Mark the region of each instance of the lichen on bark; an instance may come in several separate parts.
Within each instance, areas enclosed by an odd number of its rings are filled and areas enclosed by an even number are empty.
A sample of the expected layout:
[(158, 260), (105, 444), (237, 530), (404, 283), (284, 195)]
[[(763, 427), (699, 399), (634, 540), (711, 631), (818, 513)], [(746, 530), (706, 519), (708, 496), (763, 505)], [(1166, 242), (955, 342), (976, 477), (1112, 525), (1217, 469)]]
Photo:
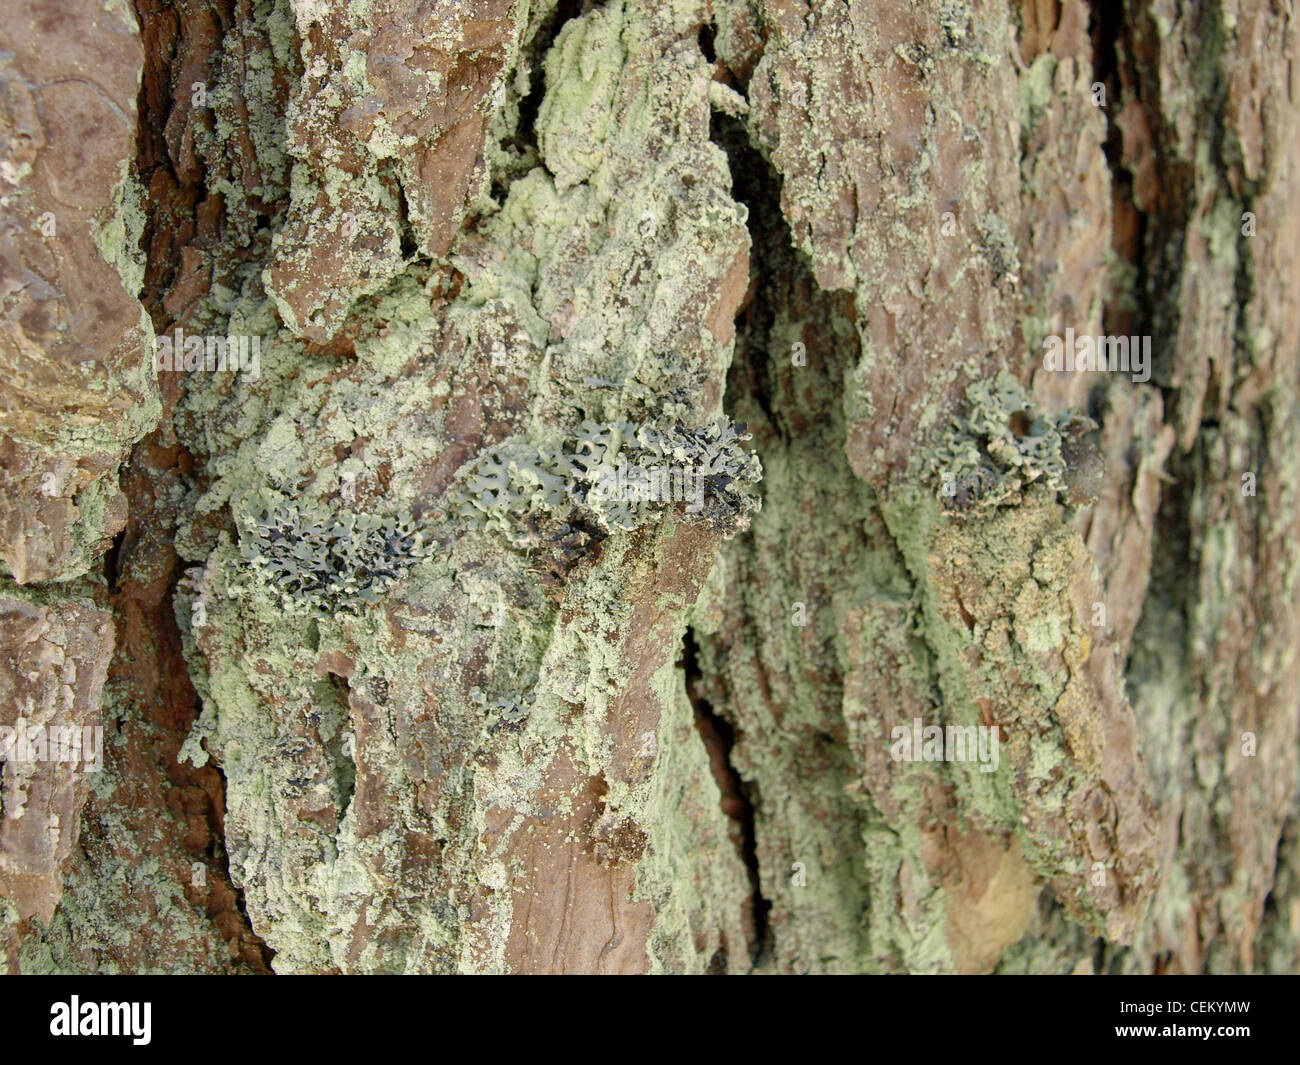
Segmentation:
[[(1300, 665), (1295, 595), (1300, 503), (1285, 461), (1297, 442), (1296, 113), (1278, 91), (1297, 46), (1289, 14), (1225, 3), (845, 3), (817, 0), (540, 1), (267, 0), (96, 5), (68, 0), (78, 19), (49, 50), (7, 28), (0, 64), (0, 205), (7, 230), (0, 354), (20, 387), (0, 413), (6, 484), (0, 531), (9, 640), (0, 679), (52, 711), (67, 686), (75, 720), (106, 723), (106, 765), (91, 787), (28, 773), (26, 787), (59, 834), (0, 820), (0, 891), (7, 965), (24, 971), (528, 972), (1112, 972), (1294, 969), (1298, 953), (1295, 804)], [(1153, 336), (1151, 380), (1047, 368), (1043, 343), (1065, 333)], [(153, 370), (148, 349), (175, 332), (259, 340), (259, 373)], [(998, 731), (999, 765), (892, 758), (891, 732), (911, 723)], [(618, 486), (680, 467), (701, 490), (626, 500)], [(67, 63), (114, 71), (81, 104)], [(40, 230), (49, 200), (64, 252)], [(113, 39), (131, 62), (95, 62)]]

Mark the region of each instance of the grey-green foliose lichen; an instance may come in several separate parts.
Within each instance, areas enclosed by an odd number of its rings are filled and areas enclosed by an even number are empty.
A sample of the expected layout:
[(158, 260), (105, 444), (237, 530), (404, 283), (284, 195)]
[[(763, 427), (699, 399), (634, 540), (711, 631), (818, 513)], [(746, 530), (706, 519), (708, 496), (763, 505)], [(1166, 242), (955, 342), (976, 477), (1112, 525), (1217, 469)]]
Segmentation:
[(244, 500), (239, 521), (241, 554), (263, 579), (294, 599), (321, 605), (330, 600), (344, 605), (351, 597), (368, 604), (378, 602), (387, 588), (433, 549), (408, 512), (386, 515), (347, 510), (333, 511), (319, 503), (291, 501), (279, 493), (265, 489), (254, 492)]
[[(467, 473), (449, 487), (441, 502), (444, 513), (482, 522), (505, 533), (514, 547), (528, 546), (530, 529), (547, 514), (572, 517), (575, 510), (607, 532), (636, 529), (674, 502), (683, 503), (687, 520), (706, 522), (728, 534), (740, 530), (761, 504), (749, 489), (762, 478), (758, 457), (743, 447), (744, 430), (723, 419), (695, 429), (586, 421), (559, 447), (534, 446), (519, 436), (501, 443), (470, 463)], [(292, 601), (315, 607), (373, 604), (412, 566), (429, 556), (438, 541), (436, 521), (418, 522), (408, 510), (386, 514), (331, 507), (320, 501), (294, 500), (275, 488), (256, 488), (235, 503), (241, 555), (262, 580)]]
[(1039, 481), (1074, 505), (1088, 500), (1094, 464), (1084, 438), (1098, 427), (1092, 420), (1074, 411), (1037, 413), (1027, 392), (1011, 374), (1001, 370), (994, 379), (973, 382), (966, 390), (966, 410), (956, 418), (931, 459), (931, 473), (939, 483), (939, 494), (947, 510), (958, 514), (1018, 503), (1026, 486)]
[(723, 418), (700, 428), (637, 426), (625, 421), (602, 425), (586, 419), (561, 446), (533, 446), (519, 439), (504, 442), (478, 459), (455, 498), (465, 513), (476, 512), (510, 532), (523, 520), (544, 511), (557, 512), (576, 506), (608, 532), (632, 529), (652, 519), (667, 504), (683, 502), (687, 520), (705, 521), (727, 532), (739, 531), (761, 504), (749, 489), (762, 478), (758, 457), (740, 445), (748, 438), (743, 429)]

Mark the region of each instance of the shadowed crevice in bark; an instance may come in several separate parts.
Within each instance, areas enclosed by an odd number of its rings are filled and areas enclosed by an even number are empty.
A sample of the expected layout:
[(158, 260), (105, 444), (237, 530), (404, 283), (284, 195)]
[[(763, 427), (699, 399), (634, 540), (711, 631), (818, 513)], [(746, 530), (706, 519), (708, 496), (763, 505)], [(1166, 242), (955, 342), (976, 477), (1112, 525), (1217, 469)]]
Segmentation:
[(118, 561), (126, 533), (125, 529), (114, 538), (110, 547), (105, 553), (103, 564), (103, 570), (106, 588), (111, 596), (118, 591)]
[[(587, 0), (559, 0), (554, 10), (543, 21), (533, 39), (523, 50), (523, 56), (531, 69), (529, 91), (520, 101), (518, 119), (514, 134), (505, 144), (536, 160), (538, 153), (536, 124), (539, 110), (546, 91), (545, 59), (563, 27), (571, 20), (584, 14), (594, 6)], [(494, 197), (503, 204), (509, 189), (497, 182), (494, 188)]]
[[(843, 713), (844, 665), (838, 653), (832, 588), (841, 583), (836, 559), (810, 559), (796, 530), (801, 516), (816, 513), (819, 533), (855, 539), (867, 490), (852, 474), (845, 455), (844, 385), (860, 353), (851, 293), (826, 293), (817, 285), (807, 256), (795, 247), (781, 204), (782, 180), (768, 159), (755, 148), (743, 123), (715, 111), (710, 138), (727, 154), (734, 198), (748, 209), (751, 285), (736, 316), (736, 350), (728, 375), (723, 407), (732, 419), (749, 424), (765, 472), (764, 507), (747, 533), (724, 546), (721, 564), (735, 585), (722, 629), (699, 632), (701, 673), (693, 700), (728, 725), (731, 753), (753, 821), (754, 859), (765, 896), (760, 961), (764, 971), (805, 972), (831, 966), (850, 941), (865, 940), (868, 900), (862, 845), (865, 809), (844, 790), (859, 780), (847, 746)], [(829, 507), (808, 478), (796, 485), (788, 471), (815, 469), (835, 486)], [(811, 944), (804, 931), (817, 924), (833, 946)], [(797, 777), (774, 768), (786, 760), (804, 768)], [(808, 616), (791, 623), (795, 599)]]
[[(751, 284), (737, 316), (737, 332), (748, 336), (766, 338), (770, 333), (780, 304), (774, 299), (755, 297), (770, 286), (776, 262), (794, 256), (791, 234), (780, 209), (781, 182), (777, 171), (750, 142), (748, 133), (740, 120), (715, 111), (711, 121), (710, 139), (726, 153), (732, 178), (731, 196), (749, 210), (747, 226), (751, 239)], [(734, 399), (738, 375), (747, 375), (750, 379), (752, 397), (763, 411), (772, 429), (783, 436), (786, 431), (774, 411), (775, 388), (768, 359), (733, 361), (726, 396)]]
[(387, 168), (391, 175), (391, 185), (397, 205), (396, 221), (399, 237), (399, 245), (402, 256), (409, 262), (426, 257), (418, 254), (419, 243), (409, 216), (409, 206), (405, 188), (393, 167)]
[(144, 68), (140, 83), (137, 169), (147, 193), (145, 206), (147, 219), (144, 241), (147, 252), (145, 280), (140, 299), (156, 322), (162, 313), (162, 300), (180, 270), (180, 253), (187, 231), (193, 231), (193, 212), (203, 193), (202, 171), (181, 176), (177, 172), (167, 147), (166, 128), (172, 107), (172, 71), (183, 43), (178, 10), (156, 0), (137, 0), (134, 4), (144, 46)]
[[(1135, 203), (1134, 176), (1124, 161), (1123, 133), (1117, 118), (1121, 108), (1131, 102), (1139, 108), (1143, 106), (1130, 62), (1121, 70), (1121, 47), (1131, 55), (1131, 36), (1125, 23), (1123, 0), (1095, 0), (1090, 6), (1090, 32), (1093, 48), (1093, 79), (1105, 86), (1108, 106), (1101, 111), (1108, 125), (1104, 149), (1111, 180), (1114, 227), (1112, 245), (1116, 258), (1132, 267), (1129, 283), (1108, 293), (1102, 316), (1107, 333), (1117, 335), (1142, 335), (1153, 330), (1155, 310), (1149, 285), (1148, 264), (1143, 252), (1148, 238), (1148, 216)], [(1099, 411), (1089, 410), (1095, 418)]]
[(356, 782), (356, 766), (352, 747), (348, 740), (351, 735), (350, 706), (350, 686), (347, 678), (331, 672), (322, 684), (318, 682), (316, 708), (321, 716), (316, 727), (330, 762), (334, 780), (338, 824), (342, 823), (355, 794)]
[(731, 752), (735, 743), (735, 734), (731, 724), (716, 712), (699, 690), (702, 676), (698, 661), (698, 644), (689, 628), (684, 635), (681, 665), (684, 671), (686, 690), (694, 711), (695, 725), (708, 754), (711, 771), (721, 795), (721, 808), (731, 822), (730, 835), (748, 873), (751, 891), (748, 904), (754, 937), (752, 964), (756, 967), (761, 965), (770, 947), (767, 916), (772, 904), (762, 895), (755, 829), (755, 788), (744, 781), (731, 762)]
[(698, 35), (698, 43), (700, 50), (706, 61), (711, 64), (715, 62), (717, 58), (715, 46), (716, 28), (711, 24), (706, 23), (700, 27)]
[[(255, 975), (275, 975), (273, 964), (276, 953), (253, 929), (247, 906), (246, 894), (243, 888), (235, 884), (231, 876), (230, 859), (223, 836), (214, 833), (211, 851), (211, 859), (218, 865), (225, 880), (230, 885), (234, 895), (234, 905), (248, 937), (260, 954), (261, 966), (254, 966)], [(219, 764), (213, 764), (221, 782), (221, 793), (223, 804), (228, 790), (228, 782), (224, 771)]]
[[(251, 928), (242, 890), (233, 883), (224, 836), (225, 776), (217, 766), (196, 768), (175, 758), (199, 711), (199, 698), (187, 675), (173, 602), (182, 573), (174, 550), (175, 512), (166, 505), (175, 496), (177, 468), (193, 466), (165, 423), (135, 446), (120, 478), (129, 503), (127, 524), (101, 560), (107, 595), (117, 619), (117, 650), (107, 686), (103, 722), (135, 743), (148, 739), (142, 750), (111, 751), (113, 790), (102, 799), (102, 814), (90, 809), (79, 847), (84, 869), (112, 863), (130, 852), (151, 856), (161, 892), (183, 889), (195, 911), (196, 939), (190, 945), (190, 970), (269, 973), (273, 952)], [(169, 143), (178, 140), (179, 113), (190, 104), (190, 82), (210, 79), (224, 33), (234, 21), (230, 4), (169, 5), (140, 0), (135, 4), (145, 55), (139, 94), (135, 171), (144, 190), (144, 284), (139, 298), (159, 331), (175, 320), (166, 303), (182, 272), (182, 251), (195, 242), (207, 171), (198, 153), (190, 151), (179, 166)], [(72, 927), (79, 949), (101, 952), (100, 962), (134, 972), (168, 968), (187, 947), (180, 939), (152, 951), (141, 936), (123, 942), (117, 928), (101, 938), (102, 929), (78, 915)], [(120, 914), (114, 883), (81, 877), (75, 913)], [(178, 392), (164, 388), (165, 419), (170, 417)], [(196, 956), (214, 942), (215, 957)]]

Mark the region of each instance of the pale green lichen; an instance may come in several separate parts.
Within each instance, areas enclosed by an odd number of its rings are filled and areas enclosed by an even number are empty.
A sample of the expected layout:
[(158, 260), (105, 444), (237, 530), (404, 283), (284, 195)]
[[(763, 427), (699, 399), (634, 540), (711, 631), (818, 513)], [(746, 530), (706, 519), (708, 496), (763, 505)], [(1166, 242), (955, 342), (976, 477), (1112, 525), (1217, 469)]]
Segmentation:
[[(111, 202), (100, 225), (92, 225), (92, 236), (101, 255), (118, 273), (127, 292), (134, 297), (139, 295), (143, 284), (145, 269), (145, 255), (141, 243), (146, 224), (143, 208), (144, 193), (128, 159), (119, 162), (119, 178), (114, 187)], [(151, 327), (147, 335), (152, 339)]]
[(1017, 85), (1021, 121), (1023, 128), (1022, 136), (1027, 138), (1032, 132), (1038, 120), (1046, 110), (1053, 97), (1055, 74), (1058, 64), (1056, 56), (1049, 51), (1036, 57), (1025, 76), (1020, 78)]

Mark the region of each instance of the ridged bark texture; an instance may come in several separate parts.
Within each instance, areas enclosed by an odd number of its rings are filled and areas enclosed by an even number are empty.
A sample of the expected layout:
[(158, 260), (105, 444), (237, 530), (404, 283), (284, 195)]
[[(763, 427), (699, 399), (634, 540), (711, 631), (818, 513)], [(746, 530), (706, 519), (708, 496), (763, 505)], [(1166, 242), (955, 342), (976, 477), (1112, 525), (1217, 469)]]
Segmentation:
[[(91, 775), (10, 755), (0, 768), (0, 943), (11, 972), (1283, 972), (1300, 967), (1300, 506), (1292, 460), (1300, 445), (1300, 164), (1294, 11), (1282, 0), (1025, 0), (1017, 5), (957, 0), (175, 0), (8, 0), (0, 36), (0, 348), (0, 726), (103, 725), (103, 767)], [(1150, 364), (1124, 372), (1059, 370), (1046, 355), (1060, 337), (1149, 338)], [(997, 758), (927, 758), (897, 738), (917, 726), (998, 738)], [(675, 470), (677, 496), (631, 505), (608, 491), (626, 469)]]

